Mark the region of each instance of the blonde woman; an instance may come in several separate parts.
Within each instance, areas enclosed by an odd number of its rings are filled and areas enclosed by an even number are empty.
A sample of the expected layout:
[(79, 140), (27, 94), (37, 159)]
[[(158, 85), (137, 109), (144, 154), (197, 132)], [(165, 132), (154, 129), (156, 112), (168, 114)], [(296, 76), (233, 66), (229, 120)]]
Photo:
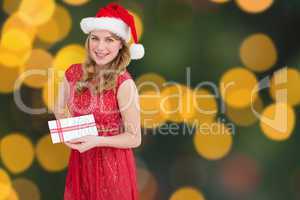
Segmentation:
[[(137, 147), (141, 144), (140, 111), (137, 88), (130, 74), (126, 68), (132, 59), (139, 59), (143, 57), (144, 53), (144, 49), (142, 45), (137, 43), (137, 37), (134, 25), (134, 19), (125, 8), (115, 3), (111, 3), (99, 10), (95, 17), (89, 17), (82, 19), (80, 24), (82, 31), (88, 35), (86, 42), (87, 58), (85, 62), (81, 64), (73, 64), (66, 70), (60, 92), (61, 97), (57, 105), (56, 118), (69, 117), (63, 108), (68, 107), (70, 116), (78, 116), (88, 114), (94, 115), (98, 130), (98, 136), (87, 136), (64, 143), (72, 149), (71, 150), (65, 186), (64, 200), (138, 200), (138, 195), (136, 177), (136, 170), (135, 161), (132, 149)], [(133, 44), (129, 45), (130, 38), (132, 38)]]

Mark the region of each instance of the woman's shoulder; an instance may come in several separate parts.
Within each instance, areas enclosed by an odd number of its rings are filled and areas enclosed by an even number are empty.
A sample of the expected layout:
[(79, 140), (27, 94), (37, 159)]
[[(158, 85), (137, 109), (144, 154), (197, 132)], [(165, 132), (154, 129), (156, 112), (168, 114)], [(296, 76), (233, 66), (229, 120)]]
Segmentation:
[(129, 71), (126, 69), (124, 71), (120, 72), (119, 76), (118, 74), (117, 83), (117, 92), (121, 84), (127, 80), (133, 80), (133, 78)]
[(73, 64), (68, 67), (65, 72), (65, 76), (68, 81), (71, 82), (79, 80), (81, 76), (83, 71), (82, 70), (82, 64), (80, 63), (75, 63), (77, 64)]
[(118, 77), (118, 82), (119, 84), (123, 82), (128, 79), (133, 79), (132, 75), (130, 73), (126, 68), (124, 71), (120, 72), (120, 73)]

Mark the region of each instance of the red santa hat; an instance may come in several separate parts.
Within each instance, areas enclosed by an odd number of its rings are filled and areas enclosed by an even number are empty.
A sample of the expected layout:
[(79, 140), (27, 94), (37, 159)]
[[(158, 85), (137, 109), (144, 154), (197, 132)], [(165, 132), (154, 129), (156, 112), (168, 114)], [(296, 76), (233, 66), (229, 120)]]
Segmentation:
[(83, 18), (80, 23), (80, 26), (83, 32), (87, 34), (94, 30), (104, 29), (109, 31), (115, 34), (123, 39), (127, 42), (129, 42), (131, 37), (133, 38), (133, 44), (131, 44), (130, 49), (131, 59), (141, 59), (144, 55), (144, 48), (142, 44), (138, 44), (138, 40), (134, 21), (134, 17), (123, 7), (115, 3), (109, 3), (106, 7), (100, 8), (95, 17), (91, 17)]

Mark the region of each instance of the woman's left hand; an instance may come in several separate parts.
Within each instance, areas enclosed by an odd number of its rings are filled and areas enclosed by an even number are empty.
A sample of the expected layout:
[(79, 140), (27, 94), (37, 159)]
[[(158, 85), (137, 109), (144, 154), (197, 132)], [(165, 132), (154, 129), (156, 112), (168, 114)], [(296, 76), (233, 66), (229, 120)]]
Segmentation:
[(81, 153), (82, 153), (92, 148), (97, 147), (98, 143), (99, 136), (92, 136), (88, 135), (90, 136), (84, 136), (80, 138), (76, 139), (66, 142), (65, 143), (70, 147), (77, 150)]

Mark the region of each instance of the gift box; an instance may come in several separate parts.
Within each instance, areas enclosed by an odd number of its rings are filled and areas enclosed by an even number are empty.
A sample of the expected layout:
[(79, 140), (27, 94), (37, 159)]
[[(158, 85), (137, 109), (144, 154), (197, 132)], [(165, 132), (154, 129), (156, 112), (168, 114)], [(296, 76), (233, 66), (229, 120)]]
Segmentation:
[(67, 141), (89, 135), (98, 135), (98, 131), (96, 125), (94, 117), (92, 114), (88, 114), (90, 115), (85, 115), (76, 117), (62, 118), (64, 119), (54, 120), (48, 121), (48, 125), (50, 130), (51, 137), (53, 144)]

